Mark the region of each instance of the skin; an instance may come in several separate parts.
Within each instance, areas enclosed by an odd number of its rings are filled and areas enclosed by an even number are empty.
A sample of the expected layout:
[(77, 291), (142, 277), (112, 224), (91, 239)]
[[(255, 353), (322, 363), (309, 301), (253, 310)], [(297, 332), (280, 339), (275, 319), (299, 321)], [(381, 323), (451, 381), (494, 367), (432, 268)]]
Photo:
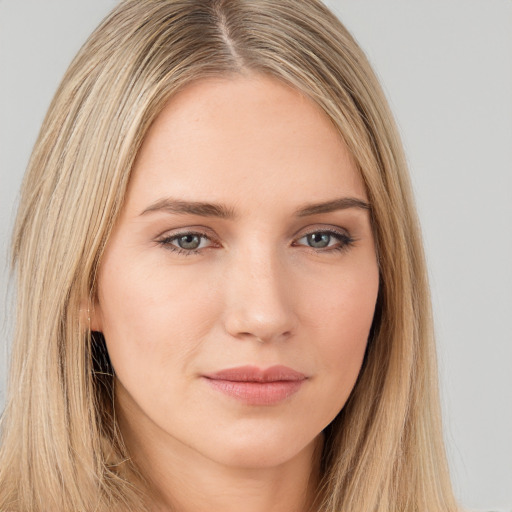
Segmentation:
[[(150, 129), (137, 158), (123, 210), (106, 249), (99, 271), (97, 299), (92, 317), (93, 329), (103, 332), (116, 376), (116, 411), (127, 447), (151, 486), (155, 510), (199, 511), (292, 512), (309, 509), (318, 479), (318, 464), (322, 446), (322, 431), (344, 406), (360, 371), (377, 297), (379, 278), (369, 210), (356, 206), (326, 211), (295, 212), (311, 205), (346, 198), (367, 203), (365, 187), (349, 152), (326, 115), (301, 93), (272, 78), (254, 74), (197, 81), (172, 98)], [(212, 388), (203, 376), (208, 373), (249, 364), (264, 369), (280, 363), (307, 376), (294, 395), (269, 405), (252, 405)], [(205, 202), (224, 205), (229, 216), (206, 215), (212, 211), (180, 212), (163, 206), (167, 198), (184, 202)], [(200, 242), (196, 251), (180, 248), (183, 242)], [(186, 233), (199, 233), (196, 238), (178, 239)]]

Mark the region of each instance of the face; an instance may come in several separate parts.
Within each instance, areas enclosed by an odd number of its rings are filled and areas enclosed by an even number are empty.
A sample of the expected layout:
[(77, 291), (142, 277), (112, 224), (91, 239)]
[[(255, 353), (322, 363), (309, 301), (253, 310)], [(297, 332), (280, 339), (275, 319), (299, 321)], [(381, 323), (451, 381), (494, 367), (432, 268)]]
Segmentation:
[(257, 467), (282, 464), (315, 443), (321, 432), (344, 406), (359, 373), (374, 312), (378, 288), (378, 271), (365, 187), (345, 145), (324, 113), (305, 96), (274, 79), (255, 76), (207, 80), (193, 83), (171, 99), (148, 132), (137, 159), (121, 215), (102, 258), (92, 328), (103, 332), (116, 376), (116, 406), (124, 430), (144, 445), (172, 446), (176, 452), (191, 453), (225, 465)]

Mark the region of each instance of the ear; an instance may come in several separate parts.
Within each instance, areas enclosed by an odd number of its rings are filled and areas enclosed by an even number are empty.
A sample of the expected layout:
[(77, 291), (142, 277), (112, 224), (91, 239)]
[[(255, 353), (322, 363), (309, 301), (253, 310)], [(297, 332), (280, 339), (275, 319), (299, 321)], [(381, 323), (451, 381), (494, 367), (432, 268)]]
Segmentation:
[(88, 298), (82, 302), (80, 308), (80, 322), (84, 325), (88, 326), (91, 332), (92, 331), (102, 332), (102, 321), (101, 308), (98, 303), (97, 299), (93, 300)]

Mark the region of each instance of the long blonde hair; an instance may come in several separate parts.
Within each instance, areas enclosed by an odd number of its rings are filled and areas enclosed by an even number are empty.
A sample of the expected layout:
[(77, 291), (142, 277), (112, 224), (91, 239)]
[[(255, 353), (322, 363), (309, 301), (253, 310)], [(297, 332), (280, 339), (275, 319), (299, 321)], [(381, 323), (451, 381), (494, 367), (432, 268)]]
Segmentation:
[(326, 431), (322, 482), (318, 491), (317, 510), (324, 512), (359, 511), (456, 511), (443, 447), (429, 293), (420, 234), (401, 144), (386, 100), (365, 56), (348, 32), (319, 0), (130, 0), (122, 2), (98, 27), (75, 58), (65, 76), (47, 114), (26, 173), (13, 240), (13, 261), (17, 290), (17, 313), (7, 404), (2, 420), (2, 443), (0, 451), (0, 511), (68, 511), (144, 510), (144, 490), (117, 431), (113, 405), (113, 380), (101, 338), (90, 334), (86, 303), (94, 296), (96, 274), (102, 253), (123, 202), (133, 162), (149, 126), (172, 95), (195, 80), (216, 75), (234, 75), (248, 71), (267, 74), (290, 84), (314, 100), (327, 114), (350, 149), (366, 185), (370, 201), (380, 269), (379, 298), (363, 368), (347, 404)]

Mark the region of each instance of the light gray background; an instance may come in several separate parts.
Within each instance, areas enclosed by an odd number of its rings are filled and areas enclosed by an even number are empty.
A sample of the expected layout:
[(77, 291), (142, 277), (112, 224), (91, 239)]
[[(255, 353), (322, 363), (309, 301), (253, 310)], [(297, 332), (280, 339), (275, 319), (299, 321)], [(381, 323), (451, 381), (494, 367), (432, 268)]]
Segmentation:
[[(512, 68), (512, 0), (327, 0), (364, 48), (381, 79), (403, 135), (424, 232), (432, 288), (438, 338), (446, 438), (456, 492), (463, 505), (473, 510), (512, 510)], [(5, 365), (9, 335), (9, 315), (5, 299), (7, 285), (6, 252), (20, 182), (42, 119), (63, 72), (84, 39), (116, 2), (109, 0), (0, 0), (0, 313), (0, 331), (2, 347), (0, 355), (0, 403), (5, 393)]]

